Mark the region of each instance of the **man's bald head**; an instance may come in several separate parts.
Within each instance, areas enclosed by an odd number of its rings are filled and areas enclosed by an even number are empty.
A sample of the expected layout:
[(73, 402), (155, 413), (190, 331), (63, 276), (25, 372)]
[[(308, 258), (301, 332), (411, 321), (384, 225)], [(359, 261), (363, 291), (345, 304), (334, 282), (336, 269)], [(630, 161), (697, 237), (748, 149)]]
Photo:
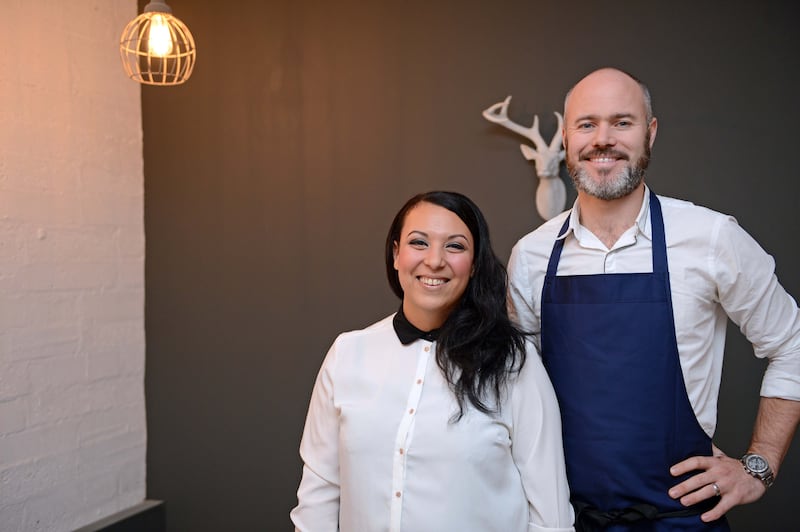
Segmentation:
[(620, 83), (624, 83), (628, 81), (635, 83), (641, 92), (647, 124), (651, 122), (654, 116), (652, 108), (652, 101), (649, 89), (642, 81), (629, 73), (612, 67), (606, 67), (591, 72), (574, 85), (567, 93), (564, 103), (564, 115), (567, 116), (567, 109), (570, 97), (576, 89), (580, 89), (588, 86), (593, 88), (599, 82), (611, 83), (615, 82)]

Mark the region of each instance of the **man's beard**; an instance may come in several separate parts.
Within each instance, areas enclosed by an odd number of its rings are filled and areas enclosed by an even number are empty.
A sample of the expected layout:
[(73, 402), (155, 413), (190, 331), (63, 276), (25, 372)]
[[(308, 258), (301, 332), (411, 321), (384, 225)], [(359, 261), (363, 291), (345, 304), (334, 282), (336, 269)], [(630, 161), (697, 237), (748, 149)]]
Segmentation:
[[(602, 200), (613, 200), (625, 197), (634, 191), (640, 184), (644, 177), (646, 168), (648, 167), (651, 153), (650, 146), (650, 136), (649, 131), (645, 138), (644, 153), (633, 165), (627, 164), (615, 177), (599, 180), (593, 179), (588, 172), (576, 164), (572, 164), (568, 158), (567, 162), (567, 168), (576, 189)], [(624, 157), (624, 155), (612, 149), (596, 150), (589, 153), (588, 157), (601, 157), (605, 155), (615, 157)], [(607, 177), (608, 172), (600, 172), (601, 179)]]

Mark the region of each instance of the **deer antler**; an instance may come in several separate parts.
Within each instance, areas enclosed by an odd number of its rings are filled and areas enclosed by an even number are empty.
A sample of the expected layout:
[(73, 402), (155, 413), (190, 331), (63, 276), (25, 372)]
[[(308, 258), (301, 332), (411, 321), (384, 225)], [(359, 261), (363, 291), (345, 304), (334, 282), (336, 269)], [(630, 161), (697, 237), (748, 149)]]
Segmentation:
[(559, 113), (555, 112), (558, 122), (557, 130), (548, 146), (539, 133), (539, 124), (538, 115), (534, 116), (532, 127), (524, 127), (508, 119), (508, 108), (511, 98), (510, 94), (504, 101), (491, 106), (481, 113), (488, 120), (504, 127), (532, 141), (536, 149), (521, 143), (520, 148), (524, 157), (535, 162), (536, 171), (540, 181), (537, 191), (537, 210), (544, 219), (549, 219), (562, 210), (566, 199), (564, 184), (559, 177), (559, 166), (566, 153), (561, 148), (562, 139), (563, 117)]
[(493, 105), (486, 109), (482, 113), (485, 118), (529, 139), (539, 148), (546, 145), (543, 140), (538, 131), (538, 116), (535, 117), (532, 127), (528, 128), (522, 126), (512, 121), (508, 117), (508, 107), (510, 103), (511, 97), (510, 94), (504, 101)]
[(504, 101), (493, 105), (483, 111), (482, 115), (488, 120), (498, 124), (532, 141), (539, 151), (550, 151), (560, 147), (561, 141), (561, 130), (563, 126), (563, 119), (559, 112), (554, 112), (559, 122), (558, 127), (555, 135), (549, 145), (544, 141), (539, 132), (539, 128), (538, 115), (535, 115), (533, 123), (531, 127), (524, 127), (514, 122), (508, 118), (508, 108), (511, 98), (510, 94)]

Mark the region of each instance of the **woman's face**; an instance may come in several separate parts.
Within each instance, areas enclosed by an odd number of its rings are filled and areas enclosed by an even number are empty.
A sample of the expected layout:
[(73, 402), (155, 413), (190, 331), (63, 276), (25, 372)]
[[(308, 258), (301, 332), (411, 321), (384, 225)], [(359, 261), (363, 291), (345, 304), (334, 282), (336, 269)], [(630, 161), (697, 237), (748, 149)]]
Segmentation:
[(398, 241), (394, 242), (394, 267), (397, 271), (400, 284), (404, 292), (403, 311), (407, 319), (418, 328), (425, 331), (440, 327), (455, 307), (466, 290), (472, 271), (474, 252), (473, 236), (463, 221), (453, 212), (431, 203), (421, 202), (411, 209), (406, 215)]

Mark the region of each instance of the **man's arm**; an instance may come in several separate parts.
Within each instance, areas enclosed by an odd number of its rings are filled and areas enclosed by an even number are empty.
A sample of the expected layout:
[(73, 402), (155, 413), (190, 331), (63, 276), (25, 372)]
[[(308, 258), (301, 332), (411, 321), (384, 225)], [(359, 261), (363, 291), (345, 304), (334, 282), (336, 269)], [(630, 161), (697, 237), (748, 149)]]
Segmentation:
[[(774, 260), (731, 217), (723, 217), (716, 224), (709, 252), (720, 305), (753, 345), (755, 357), (768, 359), (769, 363), (762, 383), (760, 404), (749, 451), (765, 456), (776, 475), (800, 420), (800, 313), (794, 300), (779, 283), (775, 275)], [(714, 457), (692, 457), (673, 466), (670, 471), (675, 476), (694, 472), (693, 476), (671, 488), (669, 494), (688, 506), (715, 496), (717, 486), (721, 498), (716, 506), (701, 516), (705, 522), (720, 518), (732, 507), (758, 500), (766, 490), (763, 482), (747, 473), (737, 457), (729, 457), (714, 446)]]
[[(765, 493), (766, 488), (762, 481), (752, 476), (745, 471), (739, 459), (727, 456), (715, 447), (714, 457), (692, 457), (673, 466), (670, 471), (674, 477), (693, 471), (701, 471), (668, 491), (669, 495), (687, 506), (692, 505), (715, 496), (714, 483), (718, 487), (721, 497), (718, 504), (700, 516), (703, 521), (708, 522), (721, 518), (726, 512), (735, 506), (756, 501)], [(749, 452), (760, 454), (767, 459), (776, 477), (800, 421), (800, 402), (776, 398), (761, 397), (760, 403)]]
[(776, 477), (781, 464), (790, 445), (800, 420), (800, 402), (776, 398), (762, 398), (760, 403), (754, 431), (749, 450), (766, 457)]
[[(532, 282), (527, 263), (524, 257), (524, 253), (518, 243), (512, 250), (508, 266), (508, 280), (507, 305), (510, 318), (517, 325), (528, 332), (539, 333), (539, 323), (532, 299), (533, 293), (531, 286)], [(537, 349), (539, 348), (538, 341), (535, 340)]]

